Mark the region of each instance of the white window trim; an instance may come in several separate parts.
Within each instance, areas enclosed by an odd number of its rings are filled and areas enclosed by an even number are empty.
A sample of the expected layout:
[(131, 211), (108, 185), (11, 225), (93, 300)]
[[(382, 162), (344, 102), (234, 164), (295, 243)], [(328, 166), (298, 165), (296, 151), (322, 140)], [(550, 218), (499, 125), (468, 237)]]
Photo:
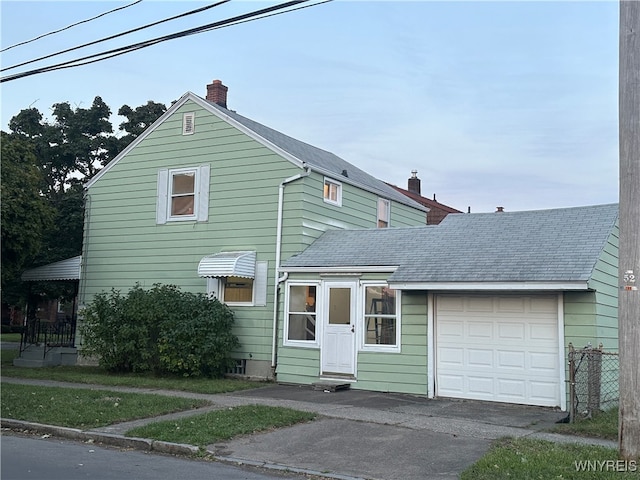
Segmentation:
[[(197, 220), (197, 216), (199, 205), (199, 185), (200, 175), (199, 168), (195, 167), (185, 168), (169, 169), (168, 174), (168, 186), (167, 217), (167, 221), (190, 221)], [(189, 215), (179, 215), (171, 216), (172, 198), (173, 198), (172, 191), (173, 182), (172, 181), (173, 176), (177, 174), (184, 174), (187, 173), (194, 173), (194, 201), (193, 214)]]
[(225, 302), (224, 299), (226, 286), (226, 282), (227, 278), (223, 278), (220, 282), (220, 296), (223, 302), (227, 305), (231, 307), (236, 306), (255, 306), (256, 290), (256, 285), (257, 283), (255, 278), (251, 279), (253, 281), (252, 290), (252, 298), (250, 302)]
[[(206, 164), (199, 166), (168, 169), (162, 169), (158, 171), (157, 199), (156, 214), (156, 224), (163, 224), (176, 222), (191, 221), (205, 222), (208, 220), (209, 202), (210, 165)], [(181, 172), (195, 172), (195, 188), (194, 211), (193, 215), (171, 216), (171, 200), (172, 174)]]
[(249, 307), (258, 306), (266, 306), (267, 302), (266, 296), (268, 287), (267, 283), (268, 277), (268, 261), (256, 261), (255, 274), (253, 279), (252, 302), (224, 302), (225, 279), (211, 277), (207, 278), (207, 295), (212, 298), (215, 298), (229, 306)]
[(390, 286), (386, 282), (374, 281), (360, 281), (360, 312), (359, 316), (360, 330), (358, 345), (360, 351), (371, 352), (401, 353), (401, 347), (401, 290), (395, 290), (396, 306), (395, 316), (396, 322), (396, 345), (382, 345), (366, 344), (365, 339), (367, 324), (365, 314), (367, 313), (366, 298), (366, 288), (378, 286), (386, 287)]
[[(391, 214), (390, 209), (391, 211), (391, 201), (385, 198), (379, 197), (377, 204), (377, 219), (376, 224), (377, 228), (388, 228), (391, 226), (390, 223)], [(385, 202), (386, 206), (387, 219), (382, 219), (381, 216), (380, 206), (380, 202)], [(383, 220), (387, 223), (386, 227), (379, 227), (379, 220)]]
[[(343, 188), (342, 183), (328, 177), (324, 177), (323, 186), (323, 198), (324, 202), (330, 204), (341, 207), (342, 205), (342, 190)], [(328, 184), (337, 186), (337, 198), (335, 201), (325, 197), (324, 194), (324, 187)]]
[[(320, 348), (320, 339), (322, 334), (321, 321), (323, 295), (322, 297), (321, 281), (287, 281), (285, 287), (285, 299), (283, 337), (283, 346), (287, 347)], [(288, 340), (289, 316), (289, 294), (291, 286), (316, 286), (316, 323), (315, 340)]]
[[(193, 135), (195, 132), (195, 112), (188, 112), (183, 114), (182, 135)], [(188, 127), (190, 118), (190, 123), (191, 127), (189, 130)]]

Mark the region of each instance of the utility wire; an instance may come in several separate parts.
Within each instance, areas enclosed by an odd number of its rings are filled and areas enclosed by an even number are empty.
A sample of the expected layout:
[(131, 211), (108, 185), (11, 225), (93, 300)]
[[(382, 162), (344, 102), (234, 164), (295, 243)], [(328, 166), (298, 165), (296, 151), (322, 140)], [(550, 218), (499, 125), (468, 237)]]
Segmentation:
[(43, 38), (63, 31), (79, 25), (83, 23), (87, 23), (114, 12), (128, 8), (142, 2), (142, 0), (138, 0), (130, 4), (116, 8), (98, 15), (91, 18), (80, 21), (63, 28), (41, 35), (29, 40), (18, 43), (2, 49), (0, 52), (4, 52), (10, 49), (36, 41)]
[(230, 1), (231, 0), (223, 0), (211, 5), (203, 7), (178, 15), (130, 30), (94, 41), (51, 54), (18, 64), (0, 69), (0, 72), (2, 72), (40, 61), (89, 46), (110, 40), (154, 26), (179, 18), (185, 17), (197, 13), (219, 6)]
[[(0, 83), (15, 80), (24, 77), (56, 70), (70, 68), (84, 65), (100, 61), (154, 45), (166, 41), (229, 26), (247, 21), (274, 15), (277, 11), (282, 10), (311, 0), (295, 0), (284, 3), (216, 22), (187, 30), (111, 50), (100, 53), (53, 65), (7, 76), (0, 78)], [(305, 7), (314, 6), (332, 1), (333, 0), (324, 0), (324, 1)], [(290, 9), (280, 13), (287, 13), (304, 7), (299, 7), (296, 9)]]

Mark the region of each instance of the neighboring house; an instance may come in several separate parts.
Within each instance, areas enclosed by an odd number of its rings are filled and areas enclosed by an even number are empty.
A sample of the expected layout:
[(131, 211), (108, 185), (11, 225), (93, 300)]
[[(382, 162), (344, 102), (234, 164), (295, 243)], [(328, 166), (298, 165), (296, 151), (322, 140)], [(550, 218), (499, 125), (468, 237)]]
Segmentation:
[[(279, 331), (283, 332), (278, 351), (277, 379), (282, 382), (312, 384), (322, 376), (350, 382), (351, 388), (557, 407), (566, 408), (566, 357), (569, 341), (578, 346), (602, 343), (606, 349), (617, 349), (618, 205), (603, 205), (538, 211), (448, 215), (440, 225), (392, 229), (328, 231), (303, 252), (285, 261), (282, 270), (287, 276)], [(317, 326), (311, 334), (305, 328), (307, 321)]]
[(436, 201), (436, 195), (434, 194), (432, 199), (430, 199), (421, 195), (421, 181), (417, 176), (417, 171), (413, 169), (412, 175), (408, 180), (407, 190), (391, 184), (388, 184), (401, 193), (424, 206), (429, 210), (426, 216), (426, 223), (429, 225), (437, 225), (448, 215), (452, 213), (462, 213), (461, 211)]
[[(156, 283), (172, 284), (186, 290), (212, 294), (230, 306), (235, 314), (235, 332), (240, 339), (241, 349), (235, 353), (238, 363), (236, 371), (250, 376), (272, 378), (276, 360), (277, 323), (279, 290), (284, 278), (278, 268), (282, 260), (302, 251), (326, 230), (423, 225), (426, 208), (333, 154), (287, 136), (226, 108), (227, 88), (218, 80), (207, 86), (206, 100), (188, 92), (86, 185), (86, 207), (80, 304), (88, 304), (97, 293), (114, 289), (125, 292), (137, 284), (147, 288)], [(310, 322), (305, 328), (312, 330), (317, 326)]]

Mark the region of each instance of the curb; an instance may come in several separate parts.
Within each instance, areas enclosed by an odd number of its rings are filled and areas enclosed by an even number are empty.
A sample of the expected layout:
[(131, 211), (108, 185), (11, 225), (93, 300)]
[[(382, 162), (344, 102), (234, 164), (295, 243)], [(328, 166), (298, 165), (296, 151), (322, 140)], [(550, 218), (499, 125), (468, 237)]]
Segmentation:
[[(93, 443), (101, 443), (106, 445), (171, 455), (192, 457), (202, 452), (198, 446), (134, 437), (126, 437), (122, 435), (92, 431), (86, 431), (75, 428), (56, 426), (6, 418), (0, 418), (0, 426), (6, 429), (23, 432), (29, 432), (79, 441)], [(254, 467), (284, 472), (298, 473), (336, 480), (367, 480), (363, 478), (345, 475), (322, 472), (282, 465), (217, 455), (212, 450), (205, 450), (209, 457), (219, 462), (233, 465)]]
[(200, 451), (199, 447), (191, 445), (134, 437), (126, 437), (122, 435), (92, 431), (86, 431), (74, 428), (63, 427), (18, 420), (1, 418), (0, 421), (2, 428), (6, 428), (17, 431), (27, 431), (47, 435), (85, 442), (96, 443), (101, 443), (107, 445), (146, 451), (153, 451), (166, 454), (190, 456), (197, 455)]

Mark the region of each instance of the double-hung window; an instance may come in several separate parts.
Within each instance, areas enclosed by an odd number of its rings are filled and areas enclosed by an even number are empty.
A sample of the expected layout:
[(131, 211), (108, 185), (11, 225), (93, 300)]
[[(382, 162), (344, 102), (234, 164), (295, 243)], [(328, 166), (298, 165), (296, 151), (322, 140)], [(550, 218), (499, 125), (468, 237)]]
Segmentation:
[(325, 202), (338, 206), (342, 206), (342, 184), (334, 180), (327, 178), (324, 179), (323, 197)]
[(395, 351), (399, 349), (400, 330), (399, 323), (399, 301), (398, 297), (399, 293), (395, 290), (390, 289), (387, 285), (379, 284), (364, 284), (364, 330), (363, 349), (368, 350)]
[(210, 169), (209, 165), (200, 165), (202, 166), (168, 169), (163, 169), (158, 172), (157, 187), (157, 194), (156, 223), (161, 224), (179, 221), (207, 221), (209, 205), (209, 185)]
[(285, 329), (286, 335), (285, 344), (294, 345), (317, 345), (317, 301), (318, 285), (314, 284), (289, 284), (287, 292), (286, 311), (286, 324)]
[(386, 199), (380, 198), (378, 199), (377, 216), (377, 224), (378, 228), (385, 228), (389, 227), (390, 215), (390, 201)]
[(196, 189), (197, 169), (187, 169), (185, 170), (173, 170), (169, 172), (170, 178), (170, 209), (169, 216), (172, 220), (178, 217), (190, 218), (195, 218), (196, 204)]

